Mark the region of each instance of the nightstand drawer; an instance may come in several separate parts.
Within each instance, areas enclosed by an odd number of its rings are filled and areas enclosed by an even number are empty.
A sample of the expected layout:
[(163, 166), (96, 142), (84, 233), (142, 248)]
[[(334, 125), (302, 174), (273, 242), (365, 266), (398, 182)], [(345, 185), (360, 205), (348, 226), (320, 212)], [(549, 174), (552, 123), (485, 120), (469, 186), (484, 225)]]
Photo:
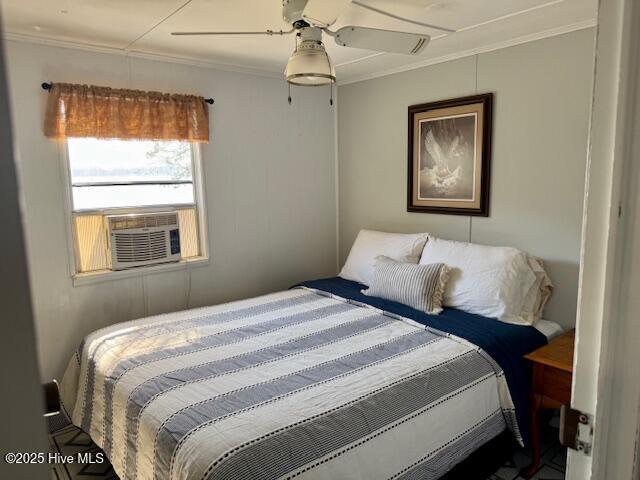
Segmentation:
[(542, 383), (542, 394), (547, 397), (558, 401), (564, 404), (569, 404), (571, 399), (571, 394), (572, 374), (568, 372), (547, 366), (544, 367)]

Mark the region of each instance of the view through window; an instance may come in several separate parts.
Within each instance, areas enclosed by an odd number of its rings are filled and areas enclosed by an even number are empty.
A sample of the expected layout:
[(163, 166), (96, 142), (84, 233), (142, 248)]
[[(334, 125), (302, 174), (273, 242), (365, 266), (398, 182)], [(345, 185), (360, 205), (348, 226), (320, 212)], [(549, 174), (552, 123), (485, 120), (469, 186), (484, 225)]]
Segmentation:
[(177, 141), (138, 141), (104, 140), (89, 138), (69, 138), (68, 143), (68, 150), (74, 211), (82, 211), (112, 208), (143, 207), (165, 205), (179, 206), (195, 204), (193, 173), (193, 150), (190, 143)]

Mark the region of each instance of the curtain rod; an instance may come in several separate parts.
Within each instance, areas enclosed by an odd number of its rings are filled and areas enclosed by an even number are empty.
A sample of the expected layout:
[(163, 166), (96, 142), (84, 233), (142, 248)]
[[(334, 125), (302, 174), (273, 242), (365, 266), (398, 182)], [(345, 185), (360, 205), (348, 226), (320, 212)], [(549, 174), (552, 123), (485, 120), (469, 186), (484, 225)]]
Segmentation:
[[(40, 85), (43, 89), (48, 91), (49, 90), (52, 88), (53, 84), (52, 82), (44, 82)], [(214, 104), (214, 99), (212, 98), (207, 98), (206, 97), (205, 102), (209, 104)]]

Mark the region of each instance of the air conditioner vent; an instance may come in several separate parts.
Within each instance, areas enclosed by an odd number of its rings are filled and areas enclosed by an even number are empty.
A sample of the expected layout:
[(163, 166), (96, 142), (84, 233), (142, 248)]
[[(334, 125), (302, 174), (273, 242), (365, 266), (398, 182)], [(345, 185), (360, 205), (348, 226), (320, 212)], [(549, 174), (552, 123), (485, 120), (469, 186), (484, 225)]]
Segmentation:
[(106, 217), (107, 227), (109, 234), (109, 247), (111, 251), (112, 269), (117, 270), (161, 263), (179, 261), (181, 257), (178, 218), (175, 212), (127, 215), (115, 215)]
[(178, 226), (178, 217), (176, 213), (163, 213), (161, 214), (127, 215), (119, 216), (110, 216), (111, 228), (113, 230), (120, 230), (141, 228), (171, 225)]

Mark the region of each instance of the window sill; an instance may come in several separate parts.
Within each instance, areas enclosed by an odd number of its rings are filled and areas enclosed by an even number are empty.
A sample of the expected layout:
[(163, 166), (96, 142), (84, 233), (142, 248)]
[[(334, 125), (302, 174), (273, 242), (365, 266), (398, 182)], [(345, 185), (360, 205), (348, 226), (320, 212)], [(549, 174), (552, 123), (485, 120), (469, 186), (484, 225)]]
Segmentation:
[(72, 277), (74, 287), (128, 278), (138, 277), (160, 273), (185, 269), (203, 267), (209, 265), (209, 258), (205, 257), (194, 257), (189, 259), (185, 259), (178, 262), (162, 264), (145, 267), (141, 267), (118, 271), (104, 270), (76, 274)]

